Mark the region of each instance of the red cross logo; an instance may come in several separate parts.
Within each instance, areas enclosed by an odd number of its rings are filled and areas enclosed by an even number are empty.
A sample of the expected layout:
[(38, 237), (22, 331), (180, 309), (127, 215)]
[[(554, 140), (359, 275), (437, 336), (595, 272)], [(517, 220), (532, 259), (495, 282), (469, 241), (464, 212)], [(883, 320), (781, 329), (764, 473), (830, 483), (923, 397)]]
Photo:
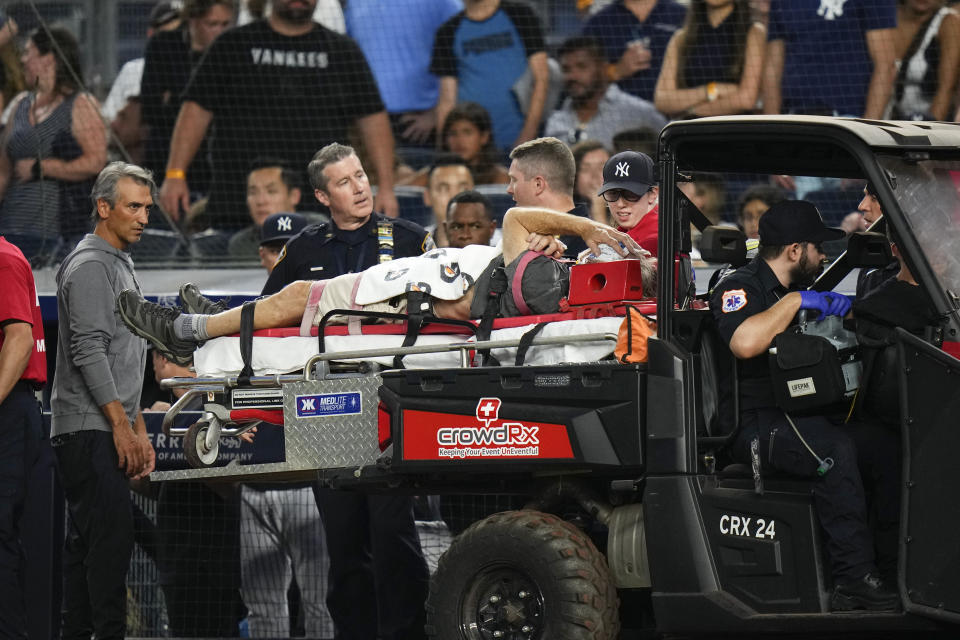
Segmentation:
[(492, 422), (498, 420), (499, 411), (502, 401), (498, 398), (481, 398), (478, 403), (476, 409), (476, 416), (479, 421), (488, 425)]

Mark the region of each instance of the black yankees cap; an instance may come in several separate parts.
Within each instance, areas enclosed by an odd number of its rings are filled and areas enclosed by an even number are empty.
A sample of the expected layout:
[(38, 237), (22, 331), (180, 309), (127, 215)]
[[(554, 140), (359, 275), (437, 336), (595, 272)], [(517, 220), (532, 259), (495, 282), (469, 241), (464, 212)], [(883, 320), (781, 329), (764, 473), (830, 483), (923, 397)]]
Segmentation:
[(785, 200), (773, 204), (760, 219), (759, 225), (760, 243), (765, 246), (780, 246), (805, 242), (818, 243), (842, 238), (846, 234), (840, 229), (827, 227), (815, 205), (807, 201), (799, 200)]
[(624, 189), (638, 195), (644, 194), (656, 183), (654, 162), (649, 156), (641, 152), (629, 151), (623, 151), (611, 157), (605, 164), (603, 170), (603, 184), (597, 195), (601, 195), (607, 191), (614, 189)]
[(307, 224), (307, 220), (302, 214), (285, 212), (271, 215), (265, 220), (261, 230), (261, 238), (260, 245), (277, 242), (285, 242), (301, 231)]

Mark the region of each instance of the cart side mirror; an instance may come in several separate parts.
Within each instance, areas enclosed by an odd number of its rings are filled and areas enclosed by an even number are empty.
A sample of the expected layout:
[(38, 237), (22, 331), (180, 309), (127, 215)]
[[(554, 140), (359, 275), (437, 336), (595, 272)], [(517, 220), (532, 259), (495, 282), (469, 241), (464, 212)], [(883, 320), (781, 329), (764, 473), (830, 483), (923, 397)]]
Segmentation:
[(883, 234), (875, 232), (855, 232), (849, 236), (846, 250), (848, 263), (851, 267), (870, 268), (879, 268), (890, 264), (894, 259), (888, 238)]
[(713, 225), (705, 228), (702, 233), (700, 245), (701, 258), (708, 263), (724, 264), (728, 263), (735, 268), (742, 266), (748, 262), (747, 255), (746, 236), (740, 229)]

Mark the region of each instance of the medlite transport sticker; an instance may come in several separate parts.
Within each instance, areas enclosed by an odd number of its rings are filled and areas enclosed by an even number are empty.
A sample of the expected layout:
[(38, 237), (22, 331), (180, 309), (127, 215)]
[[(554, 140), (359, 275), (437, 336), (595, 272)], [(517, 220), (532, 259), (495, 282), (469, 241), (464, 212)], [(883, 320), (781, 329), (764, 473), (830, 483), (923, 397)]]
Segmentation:
[(361, 392), (340, 393), (296, 396), (296, 413), (298, 417), (316, 417), (349, 415), (361, 413), (362, 402)]

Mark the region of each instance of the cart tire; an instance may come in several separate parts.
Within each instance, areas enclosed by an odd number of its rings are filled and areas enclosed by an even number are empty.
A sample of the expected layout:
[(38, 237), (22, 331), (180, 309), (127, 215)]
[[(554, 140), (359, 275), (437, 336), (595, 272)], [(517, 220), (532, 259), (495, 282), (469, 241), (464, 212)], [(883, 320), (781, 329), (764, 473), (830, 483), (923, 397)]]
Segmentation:
[(431, 583), (427, 607), (427, 636), (440, 640), (617, 640), (619, 632), (618, 597), (605, 558), (582, 531), (555, 516), (535, 511), (523, 510), (495, 514), (473, 525), (461, 534), (442, 557)]
[(209, 427), (209, 422), (202, 420), (191, 425), (188, 429), (183, 441), (184, 454), (190, 466), (197, 469), (212, 467), (217, 460), (219, 449), (219, 439), (210, 450), (206, 446), (206, 437)]

